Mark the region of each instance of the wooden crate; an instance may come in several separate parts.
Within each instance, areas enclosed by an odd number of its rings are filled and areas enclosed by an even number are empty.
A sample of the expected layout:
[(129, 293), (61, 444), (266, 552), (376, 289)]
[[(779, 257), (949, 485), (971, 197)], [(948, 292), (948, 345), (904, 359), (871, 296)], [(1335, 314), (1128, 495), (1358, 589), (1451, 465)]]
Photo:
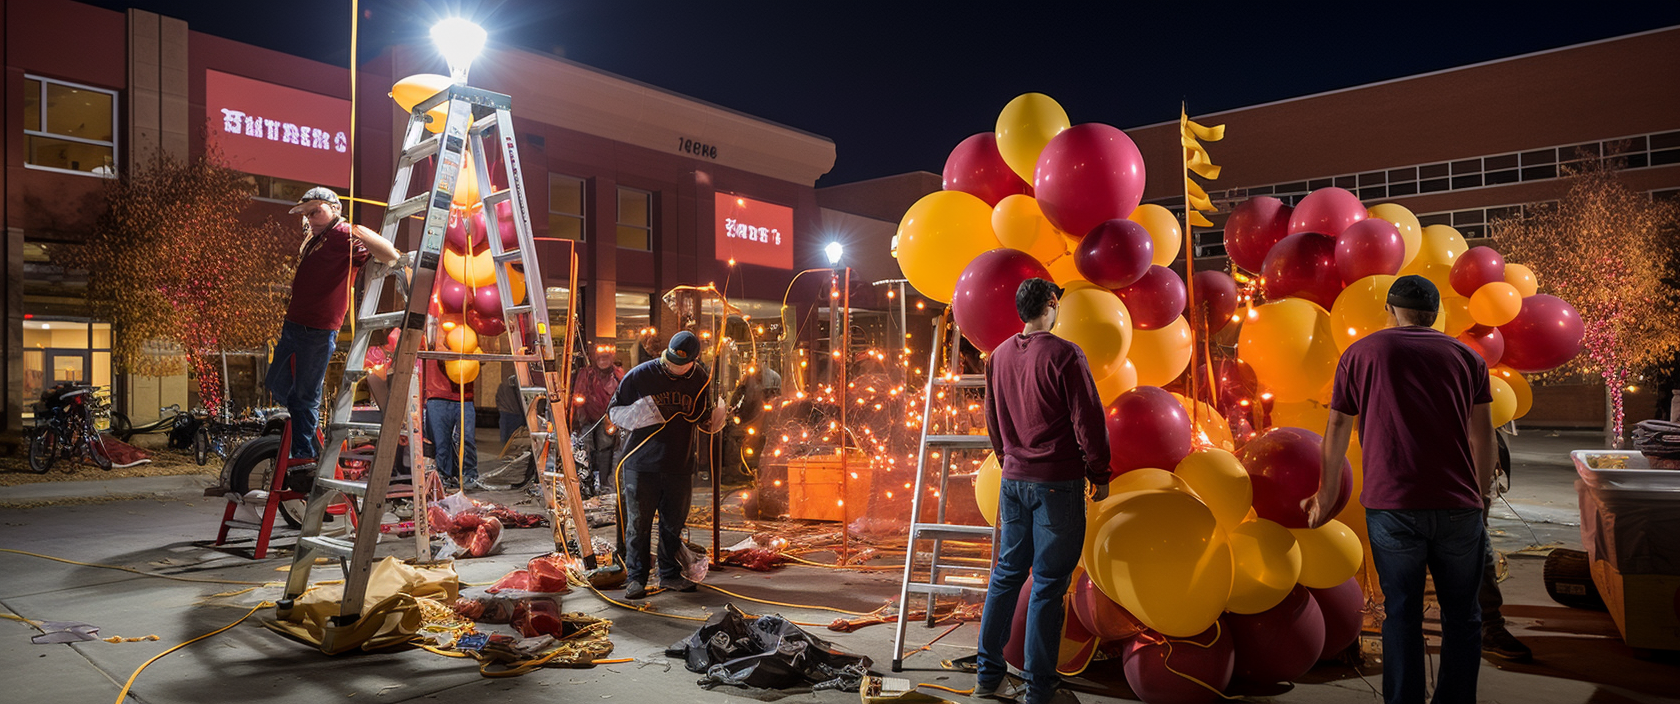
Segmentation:
[[(873, 461), (854, 447), (847, 458), (846, 471), (853, 475), (843, 483), (840, 456), (837, 449), (830, 454), (822, 454), (790, 459), (787, 465), (788, 517), (793, 519), (835, 521), (841, 521), (848, 517), (854, 520), (865, 515), (868, 509), (873, 477)], [(842, 486), (846, 489), (845, 501), (849, 506), (841, 505)]]

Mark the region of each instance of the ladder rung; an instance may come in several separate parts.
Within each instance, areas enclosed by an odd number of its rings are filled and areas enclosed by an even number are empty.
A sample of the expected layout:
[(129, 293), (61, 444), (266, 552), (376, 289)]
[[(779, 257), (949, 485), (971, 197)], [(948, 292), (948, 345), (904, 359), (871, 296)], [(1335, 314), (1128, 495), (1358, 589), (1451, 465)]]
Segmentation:
[(960, 449), (988, 449), (992, 447), (989, 436), (985, 435), (928, 435), (925, 440), (929, 447), (939, 446)]
[(358, 496), (367, 496), (367, 485), (365, 481), (355, 480), (348, 480), (333, 478), (318, 478), (314, 479), (317, 487), (334, 490), (346, 494)]
[(398, 222), (407, 217), (418, 214), (424, 211), (431, 199), (431, 193), (428, 191), (404, 200), (389, 207), (385, 213), (384, 222), (388, 224)]
[(345, 421), (343, 422), (333, 422), (329, 424), (329, 428), (332, 432), (345, 431), (363, 431), (377, 434), (381, 429), (382, 423), (366, 422)]
[(523, 252), (518, 249), (510, 249), (492, 256), (493, 261), (498, 264), (504, 264), (510, 262), (523, 260)]
[(482, 199), (487, 206), (493, 206), (502, 202), (510, 199), (512, 192), (510, 189), (505, 189), (485, 195)]
[(532, 305), (528, 304), (517, 304), (519, 305), (508, 306), (504, 308), (504, 319), (510, 315), (530, 314), (534, 309)]
[(911, 525), (910, 540), (927, 539), (955, 539), (981, 537), (990, 538), (993, 534), (994, 529), (990, 526), (976, 526), (968, 525), (919, 523)]
[(985, 595), (988, 590), (984, 587), (975, 587), (941, 584), (933, 584), (918, 582), (911, 582), (906, 585), (909, 592), (913, 593), (943, 595)]
[(300, 546), (308, 548), (318, 552), (343, 559), (349, 558), (356, 548), (353, 542), (341, 539), (321, 536), (308, 536), (298, 539)]
[(436, 153), (441, 143), (441, 134), (429, 137), (405, 149), (401, 155), (399, 161), (398, 168), (414, 164)]
[(368, 334), (370, 337), (373, 331), (388, 329), (400, 326), (408, 312), (400, 310), (366, 316), (357, 320), (357, 335)]
[(470, 129), (473, 133), (481, 134), (496, 127), (497, 117), (496, 113), (491, 113), (483, 117), (475, 118)]
[(256, 522), (233, 520), (224, 521), (224, 526), (231, 528), (257, 530), (261, 528), (261, 524)]
[(934, 379), (933, 385), (937, 387), (980, 388), (985, 386), (985, 379), (984, 375), (978, 374), (966, 374), (954, 378), (948, 377), (941, 377)]
[(462, 353), (444, 350), (417, 351), (417, 356), (422, 359), (457, 360), (471, 360), (501, 362), (537, 362), (544, 361), (542, 357), (535, 355), (476, 353)]

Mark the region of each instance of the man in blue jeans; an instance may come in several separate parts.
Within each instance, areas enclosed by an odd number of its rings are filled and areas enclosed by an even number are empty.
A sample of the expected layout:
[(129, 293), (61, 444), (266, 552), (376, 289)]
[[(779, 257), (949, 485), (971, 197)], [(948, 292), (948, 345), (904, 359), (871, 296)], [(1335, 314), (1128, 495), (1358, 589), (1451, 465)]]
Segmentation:
[(1340, 360), (1332, 390), (1331, 410), (1322, 447), (1322, 474), (1319, 492), (1302, 502), (1312, 527), (1324, 524), (1340, 490), (1340, 470), (1356, 422), (1362, 439), (1364, 483), (1360, 499), (1365, 508), (1374, 563), (1386, 601), (1386, 617), (1382, 629), (1384, 659), (1383, 696), (1391, 704), (1418, 704), (1426, 699), (1427, 663), (1423, 630), (1425, 571), (1432, 575), (1441, 614), (1441, 654), (1433, 701), (1439, 704), (1475, 701), (1482, 646), (1482, 619), (1478, 598), (1484, 571), (1486, 536), (1482, 513), (1492, 482), (1497, 450), (1490, 410), (1491, 397), (1488, 370), (1481, 356), (1459, 341), (1430, 328), (1441, 302), (1438, 290), (1428, 279), (1413, 275), (1396, 279), (1387, 296), (1390, 326), (1348, 346)]
[(995, 566), (991, 573), (981, 622), (976, 697), (1017, 698), (1005, 685), (1006, 664), (1003, 657), (1020, 591), (1031, 573), (1032, 583), (1025, 629), (1024, 664), (1029, 683), (1022, 703), (1041, 704), (1053, 698), (1060, 679), (1056, 671), (1060, 634), (1064, 619), (1063, 599), (1079, 559), (1084, 539), (1087, 481), (1096, 500), (1107, 498), (1110, 454), (1102, 407), (1086, 360), (1079, 347), (1048, 332), (1055, 322), (1061, 288), (1036, 277), (1020, 284), (1016, 293), (1017, 314), (1024, 324), (1023, 332), (1002, 343), (992, 354), (986, 376), (985, 410), (990, 441), (1002, 467)]

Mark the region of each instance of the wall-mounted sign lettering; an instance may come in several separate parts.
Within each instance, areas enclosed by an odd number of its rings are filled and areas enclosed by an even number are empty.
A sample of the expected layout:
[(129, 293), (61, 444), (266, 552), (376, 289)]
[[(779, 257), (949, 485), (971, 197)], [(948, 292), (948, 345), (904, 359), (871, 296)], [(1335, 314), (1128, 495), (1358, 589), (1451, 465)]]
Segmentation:
[(716, 257), (719, 261), (735, 260), (739, 262), (791, 270), (793, 263), (794, 215), (792, 208), (723, 193), (715, 193)]
[(679, 137), (679, 151), (685, 153), (715, 160), (717, 157), (717, 147), (705, 144), (686, 138)]
[(209, 142), (219, 149), (230, 167), (244, 172), (340, 188), (348, 187), (351, 156), (349, 149), (350, 101), (211, 70), (206, 74), (206, 104)]

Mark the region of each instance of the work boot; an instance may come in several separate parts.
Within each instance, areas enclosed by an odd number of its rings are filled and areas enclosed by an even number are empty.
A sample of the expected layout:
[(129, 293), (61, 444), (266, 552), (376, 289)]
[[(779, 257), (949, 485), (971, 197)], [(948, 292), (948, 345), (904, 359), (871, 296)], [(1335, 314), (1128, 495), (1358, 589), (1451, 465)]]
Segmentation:
[(644, 583), (637, 581), (628, 581), (625, 585), (625, 598), (633, 600), (647, 598), (647, 593)]
[(663, 589), (680, 592), (693, 592), (697, 591), (697, 584), (689, 579), (681, 577), (667, 580), (662, 579), (660, 585)]
[(1482, 647), (1484, 654), (1515, 662), (1526, 662), (1532, 659), (1532, 650), (1513, 635), (1501, 624), (1485, 625), (1483, 629)]
[(996, 685), (988, 686), (983, 684), (977, 679), (972, 695), (975, 698), (990, 699), (1004, 701), (1014, 701), (1025, 695), (1026, 691), (1025, 683), (1007, 674)]
[(312, 459), (294, 463), (288, 467), (283, 487), (288, 490), (303, 493), (307, 493), (312, 490), (318, 467), (318, 463)]

